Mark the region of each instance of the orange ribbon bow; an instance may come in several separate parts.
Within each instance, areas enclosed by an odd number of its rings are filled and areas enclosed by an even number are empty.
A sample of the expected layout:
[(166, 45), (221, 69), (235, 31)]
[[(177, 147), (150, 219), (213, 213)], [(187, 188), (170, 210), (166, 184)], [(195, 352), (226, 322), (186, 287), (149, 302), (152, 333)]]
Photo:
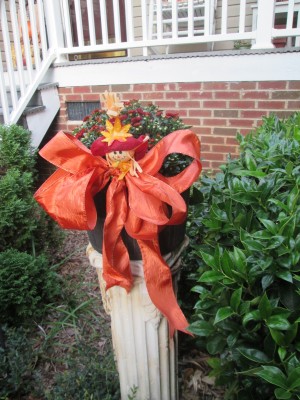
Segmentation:
[[(185, 332), (188, 324), (177, 302), (173, 289), (170, 269), (161, 255), (158, 242), (158, 233), (164, 225), (175, 225), (183, 222), (186, 217), (186, 204), (180, 194), (196, 181), (201, 171), (200, 156), (200, 143), (196, 135), (191, 130), (178, 130), (165, 137), (138, 162), (142, 170), (138, 177), (128, 174), (120, 181), (103, 158), (92, 155), (90, 150), (72, 135), (60, 131), (40, 152), (41, 156), (59, 168), (37, 191), (34, 197), (50, 216), (66, 229), (91, 230), (96, 226), (97, 217), (93, 197), (109, 183), (106, 198), (106, 216), (103, 235), (103, 276), (107, 284), (106, 289), (116, 285), (123, 287), (129, 292), (132, 286), (132, 279), (129, 256), (121, 237), (123, 227), (131, 237), (137, 240), (142, 255), (145, 279), (150, 299), (168, 320), (171, 336), (175, 329)], [(159, 172), (165, 157), (172, 153), (180, 153), (194, 158), (193, 162), (179, 174), (169, 178), (162, 176)], [(167, 204), (172, 208), (171, 216)]]

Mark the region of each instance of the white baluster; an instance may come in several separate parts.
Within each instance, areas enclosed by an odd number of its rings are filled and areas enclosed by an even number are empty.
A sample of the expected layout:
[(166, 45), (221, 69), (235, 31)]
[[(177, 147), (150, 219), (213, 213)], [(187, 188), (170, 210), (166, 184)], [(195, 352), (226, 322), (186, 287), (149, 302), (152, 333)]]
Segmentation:
[(257, 21), (256, 40), (255, 44), (252, 45), (252, 49), (273, 48), (275, 47), (272, 43), (272, 32), (274, 20), (274, 10), (275, 4), (274, 0), (258, 0), (257, 17)]

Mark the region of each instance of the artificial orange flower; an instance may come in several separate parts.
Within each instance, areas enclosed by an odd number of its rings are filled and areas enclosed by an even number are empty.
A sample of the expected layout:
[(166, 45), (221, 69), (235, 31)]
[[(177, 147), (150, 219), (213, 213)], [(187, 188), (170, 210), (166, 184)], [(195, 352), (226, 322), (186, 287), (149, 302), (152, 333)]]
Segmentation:
[(108, 142), (107, 143), (109, 147), (115, 140), (117, 140), (121, 142), (125, 142), (127, 138), (132, 136), (132, 134), (128, 133), (129, 129), (130, 129), (131, 125), (129, 124), (122, 126), (121, 122), (119, 118), (120, 117), (116, 117), (114, 124), (114, 126), (108, 119), (106, 122), (106, 131), (102, 131), (101, 134), (106, 138), (101, 141), (106, 142)]
[(121, 103), (119, 98), (115, 93), (106, 91), (103, 95), (102, 99), (104, 102), (104, 108), (106, 112), (109, 116), (114, 117), (118, 116), (120, 112), (124, 107), (124, 105), (122, 101)]

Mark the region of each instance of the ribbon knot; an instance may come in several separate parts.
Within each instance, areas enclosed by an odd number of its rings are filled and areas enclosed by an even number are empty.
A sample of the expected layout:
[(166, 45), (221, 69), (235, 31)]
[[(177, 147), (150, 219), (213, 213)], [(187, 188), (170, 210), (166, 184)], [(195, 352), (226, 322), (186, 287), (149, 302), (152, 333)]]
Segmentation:
[[(91, 230), (96, 226), (97, 217), (93, 197), (109, 183), (106, 198), (106, 216), (103, 235), (103, 275), (108, 289), (113, 286), (118, 285), (130, 291), (132, 284), (129, 255), (120, 235), (124, 228), (131, 237), (136, 239), (141, 251), (146, 284), (151, 300), (168, 320), (171, 336), (176, 329), (186, 332), (188, 324), (178, 305), (173, 289), (171, 272), (160, 252), (158, 240), (158, 233), (164, 226), (180, 224), (186, 217), (187, 210), (185, 202), (180, 194), (191, 186), (197, 179), (201, 171), (200, 154), (200, 144), (196, 135), (191, 130), (178, 130), (166, 136), (139, 161), (140, 170), (138, 176), (133, 176), (129, 173), (113, 168), (101, 157), (93, 156), (90, 151), (71, 135), (60, 131), (40, 152), (41, 156), (59, 168), (35, 193), (35, 198), (51, 217), (66, 229)], [(173, 153), (181, 153), (194, 159), (190, 165), (177, 175), (169, 178), (162, 176), (159, 171), (166, 156)]]

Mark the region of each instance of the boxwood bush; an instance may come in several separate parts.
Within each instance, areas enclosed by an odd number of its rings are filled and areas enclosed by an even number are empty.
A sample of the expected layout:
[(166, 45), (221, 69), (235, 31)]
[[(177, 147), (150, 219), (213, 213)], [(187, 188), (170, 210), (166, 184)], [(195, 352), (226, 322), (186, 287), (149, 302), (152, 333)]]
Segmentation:
[(62, 241), (62, 233), (33, 199), (35, 180), (37, 173), (35, 168), (36, 158), (36, 153), (31, 147), (30, 132), (22, 127), (17, 125), (5, 126), (1, 125), (0, 130), (0, 262), (0, 335), (2, 324), (19, 325), (33, 318), (41, 317), (46, 308), (47, 303), (53, 300), (60, 291), (60, 280), (50, 267), (49, 259), (53, 259), (51, 253), (53, 248), (57, 249)]
[(37, 204), (33, 198), (37, 173), (35, 166), (36, 164), (36, 152), (31, 146), (31, 133), (22, 127), (17, 125), (5, 126), (0, 124), (0, 229), (1, 233), (0, 240), (0, 251), (12, 248), (34, 254), (38, 254), (46, 252), (48, 256), (51, 256), (51, 248), (58, 248), (63, 238), (62, 231), (58, 229), (56, 225)]
[(261, 127), (244, 137), (238, 134), (240, 146), (240, 157), (234, 160), (230, 159), (215, 178), (202, 177), (200, 189), (194, 189), (194, 204), (188, 229), (192, 248), (187, 252), (186, 261), (198, 272), (193, 274), (194, 284), (193, 291), (198, 297), (192, 322), (189, 329), (198, 337), (198, 344), (211, 355), (209, 362), (217, 383), (226, 386), (226, 399), (266, 399), (300, 399), (300, 255), (300, 112), (285, 120), (280, 120), (275, 116), (264, 118)]
[(46, 305), (55, 299), (60, 293), (60, 287), (59, 280), (55, 271), (49, 267), (48, 260), (43, 256), (34, 257), (29, 254), (12, 249), (0, 252), (0, 302), (1, 306), (0, 325), (8, 323), (14, 325), (18, 325), (27, 320), (35, 318), (39, 318), (44, 314)]

